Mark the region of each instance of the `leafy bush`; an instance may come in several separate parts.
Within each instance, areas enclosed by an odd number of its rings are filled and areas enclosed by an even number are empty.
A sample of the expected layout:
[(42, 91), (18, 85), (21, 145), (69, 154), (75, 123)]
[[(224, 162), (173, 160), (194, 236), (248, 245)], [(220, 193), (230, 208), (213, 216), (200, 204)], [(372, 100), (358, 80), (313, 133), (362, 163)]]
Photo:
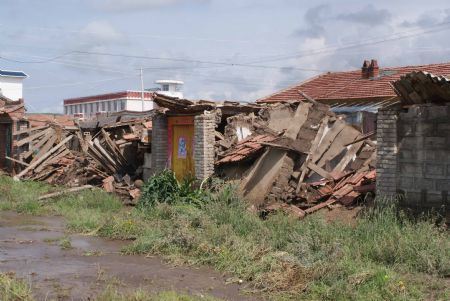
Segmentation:
[(149, 179), (143, 187), (140, 199), (137, 207), (142, 209), (154, 207), (156, 204), (163, 203), (171, 204), (184, 203), (200, 206), (206, 198), (206, 194), (201, 189), (197, 188), (195, 179), (187, 177), (180, 183), (177, 181), (173, 172), (169, 170), (164, 170), (159, 174)]

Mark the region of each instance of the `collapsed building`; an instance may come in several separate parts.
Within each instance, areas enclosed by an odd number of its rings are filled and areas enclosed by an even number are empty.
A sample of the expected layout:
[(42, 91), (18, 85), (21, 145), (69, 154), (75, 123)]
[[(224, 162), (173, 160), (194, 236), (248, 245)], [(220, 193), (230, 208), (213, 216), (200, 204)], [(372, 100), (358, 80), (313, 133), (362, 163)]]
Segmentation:
[(89, 188), (95, 186), (103, 187), (107, 192), (115, 192), (126, 202), (136, 202), (139, 196), (139, 189), (142, 185), (142, 179), (146, 171), (145, 164), (149, 164), (150, 157), (145, 155), (150, 151), (151, 135), (151, 117), (129, 112), (109, 116), (103, 119), (80, 123), (72, 126), (51, 121), (39, 126), (28, 128), (23, 130), (19, 133), (26, 136), (16, 141), (13, 145), (24, 148), (22, 152), (18, 153), (14, 161), (23, 167), (13, 176), (17, 180), (24, 179), (28, 180), (45, 181), (51, 184), (73, 187), (85, 187)]
[[(16, 179), (39, 180), (72, 187), (97, 186), (120, 195), (127, 203), (135, 203), (139, 197), (139, 189), (145, 180), (164, 169), (172, 169), (179, 181), (188, 176), (203, 180), (213, 176), (239, 182), (240, 190), (256, 209), (267, 211), (282, 209), (301, 217), (337, 202), (349, 206), (377, 194), (381, 196), (402, 196), (403, 205), (421, 210), (438, 209), (447, 212), (450, 181), (449, 126), (450, 80), (421, 71), (404, 74), (400, 73), (415, 67), (404, 67), (401, 72), (394, 68), (375, 71), (372, 79), (363, 78), (388, 88), (397, 94), (394, 98), (390, 94), (381, 99), (369, 97), (362, 105), (373, 106), (375, 99), (378, 116), (376, 125), (354, 123), (336, 107), (361, 106), (360, 98), (344, 100), (344, 106), (322, 98), (314, 99), (303, 91), (317, 91), (317, 86), (309, 81), (304, 83), (300, 90), (296, 87), (273, 95), (274, 101), (267, 100), (254, 103), (192, 101), (154, 93), (152, 99), (159, 106), (151, 112), (118, 112), (71, 124), (65, 124), (55, 118), (23, 117), (23, 104), (4, 100), (0, 125), (12, 129), (3, 131), (9, 138), (2, 137), (1, 164), (11, 163)], [(360, 80), (356, 79), (343, 87), (333, 86), (326, 94), (341, 93)], [(444, 72), (450, 71), (450, 64), (421, 66)], [(377, 67), (366, 62), (362, 69)]]
[(252, 203), (256, 209), (269, 210), (280, 208), (296, 213), (300, 217), (338, 201), (348, 206), (375, 190), (375, 143), (369, 139), (374, 133), (364, 134), (344, 121), (344, 117), (331, 112), (328, 106), (309, 98), (304, 102), (269, 105), (243, 104), (227, 102), (221, 103), (202, 101), (194, 102), (187, 100), (158, 95), (154, 100), (159, 107), (153, 118), (152, 145), (152, 164), (154, 174), (168, 167), (174, 171), (178, 179), (188, 176), (193, 176), (201, 180), (214, 175), (230, 180), (239, 180), (241, 189), (246, 199)]

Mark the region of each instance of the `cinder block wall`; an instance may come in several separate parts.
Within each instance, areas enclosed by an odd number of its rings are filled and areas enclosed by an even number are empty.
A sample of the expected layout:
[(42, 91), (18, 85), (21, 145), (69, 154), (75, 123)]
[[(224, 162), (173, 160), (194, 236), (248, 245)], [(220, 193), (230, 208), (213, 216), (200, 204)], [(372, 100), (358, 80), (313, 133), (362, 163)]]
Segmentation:
[(407, 112), (403, 112), (399, 114), (398, 126), (399, 145), (398, 168), (400, 176), (398, 180), (398, 189), (405, 194), (405, 201), (408, 206), (423, 208), (438, 208), (448, 204), (448, 193), (450, 190), (450, 105), (443, 106), (431, 105), (430, 106), (410, 107)]
[(163, 114), (155, 114), (152, 120), (152, 142), (151, 146), (152, 154), (152, 174), (155, 174), (163, 170), (168, 167), (168, 156), (167, 152), (168, 138), (168, 123), (167, 116)]
[(431, 105), (414, 106), (402, 111), (390, 110), (379, 111), (377, 136), (378, 144), (377, 179), (377, 193), (386, 194), (398, 193), (404, 195), (403, 204), (409, 207), (424, 210), (433, 208), (438, 209), (450, 206), (448, 194), (450, 190), (450, 104), (445, 106)]
[(215, 150), (214, 146), (215, 142), (215, 129), (216, 125), (214, 113), (207, 113), (195, 116), (194, 121), (194, 150), (195, 172), (195, 177), (201, 180), (210, 176), (214, 173), (214, 164)]

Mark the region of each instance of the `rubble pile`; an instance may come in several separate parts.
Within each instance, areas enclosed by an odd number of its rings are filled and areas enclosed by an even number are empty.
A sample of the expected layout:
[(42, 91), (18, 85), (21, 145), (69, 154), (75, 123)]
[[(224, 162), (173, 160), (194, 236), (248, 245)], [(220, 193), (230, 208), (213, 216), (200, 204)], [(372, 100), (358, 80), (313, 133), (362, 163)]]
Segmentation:
[[(49, 123), (42, 126), (29, 128), (22, 131), (27, 137), (15, 142), (16, 146), (28, 146), (28, 150), (20, 154), (20, 157), (14, 161), (23, 166), (23, 170), (15, 176), (16, 180), (22, 179), (29, 180), (45, 181), (51, 184), (64, 185), (70, 187), (80, 187), (84, 185), (89, 185), (107, 188), (108, 192), (116, 192), (124, 201), (129, 202), (137, 201), (142, 180), (144, 153), (150, 149), (151, 123), (147, 118), (136, 118), (132, 119), (114, 118), (110, 124), (104, 124), (98, 128), (98, 122), (93, 125), (64, 126), (56, 123)], [(105, 182), (111, 184), (105, 186)]]
[(240, 186), (245, 196), (257, 209), (269, 211), (282, 208), (301, 217), (337, 202), (347, 206), (353, 205), (358, 200), (375, 191), (375, 169), (376, 145), (370, 138), (373, 134), (364, 135), (354, 127), (345, 122), (345, 118), (330, 111), (328, 106), (310, 100), (295, 104), (280, 104), (264, 107), (256, 114), (241, 114), (228, 118), (223, 135), (216, 133), (216, 147), (217, 159), (215, 163), (218, 175), (226, 178), (240, 180)]

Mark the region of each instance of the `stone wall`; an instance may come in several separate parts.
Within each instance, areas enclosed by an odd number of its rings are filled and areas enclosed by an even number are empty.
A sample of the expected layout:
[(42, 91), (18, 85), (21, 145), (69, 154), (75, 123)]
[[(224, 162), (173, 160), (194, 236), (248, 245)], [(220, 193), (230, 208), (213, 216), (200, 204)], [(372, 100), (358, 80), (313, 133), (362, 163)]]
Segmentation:
[(422, 210), (432, 208), (437, 209), (448, 208), (449, 204), (448, 192), (450, 191), (450, 105), (422, 105), (408, 108), (401, 111), (393, 109), (379, 111), (377, 136), (378, 144), (377, 173), (377, 191), (379, 195), (391, 195), (396, 193), (404, 196), (402, 202), (405, 206)]
[(162, 171), (168, 167), (168, 155), (167, 151), (168, 139), (168, 125), (167, 116), (163, 114), (155, 114), (152, 120), (152, 142), (151, 146), (152, 152), (152, 175)]
[(195, 172), (195, 177), (201, 180), (210, 176), (214, 173), (214, 165), (215, 151), (214, 147), (215, 141), (215, 126), (216, 128), (215, 113), (206, 113), (199, 115), (195, 116), (194, 121), (194, 150)]

